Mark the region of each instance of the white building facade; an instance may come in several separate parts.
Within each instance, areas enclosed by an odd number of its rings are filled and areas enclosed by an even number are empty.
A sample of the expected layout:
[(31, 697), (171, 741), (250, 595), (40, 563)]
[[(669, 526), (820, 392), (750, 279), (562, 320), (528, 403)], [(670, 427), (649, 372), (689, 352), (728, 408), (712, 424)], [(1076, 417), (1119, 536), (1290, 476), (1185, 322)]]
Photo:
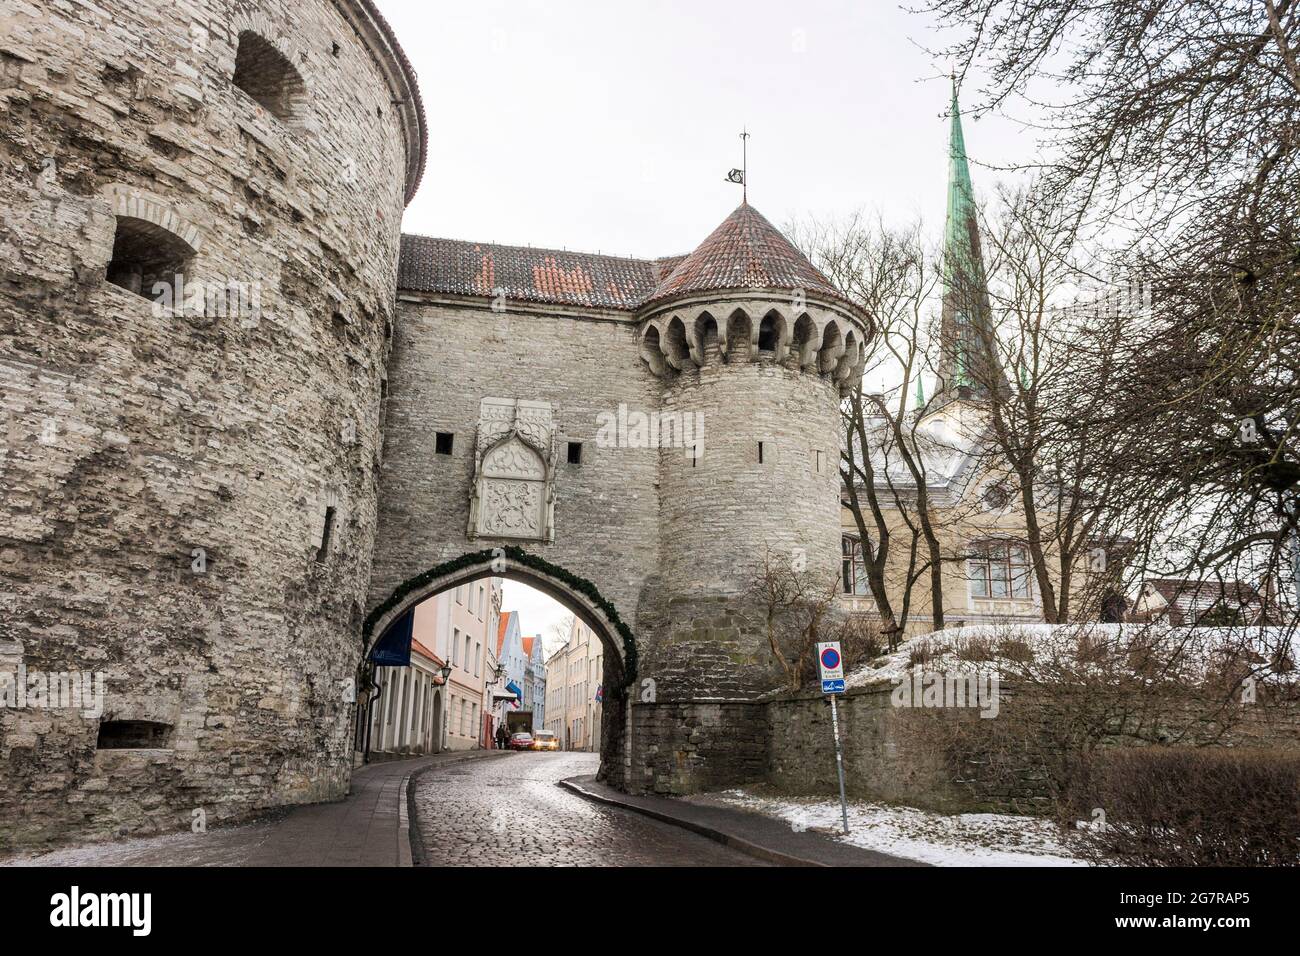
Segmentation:
[[(370, 753), (398, 755), (472, 749), (487, 746), (485, 690), (490, 678), (487, 654), (498, 629), (501, 599), (501, 579), (483, 578), (435, 596), (415, 607), (412, 632), (411, 663), (408, 667), (377, 667), (375, 677), (380, 694), (370, 713)], [(445, 682), (441, 671), (448, 664), (451, 670)]]
[(604, 658), (603, 646), (599, 638), (585, 625), (574, 618), (566, 645), (546, 660), (546, 728), (557, 734), (565, 750), (598, 752), (600, 748), (603, 693), (602, 681)]

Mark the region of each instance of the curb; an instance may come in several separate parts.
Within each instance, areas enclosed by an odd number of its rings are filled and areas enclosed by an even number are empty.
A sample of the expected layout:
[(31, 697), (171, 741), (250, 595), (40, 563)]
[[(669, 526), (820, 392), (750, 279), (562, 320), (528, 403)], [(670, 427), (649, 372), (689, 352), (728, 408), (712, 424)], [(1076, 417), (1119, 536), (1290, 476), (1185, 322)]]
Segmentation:
[(559, 785), (591, 801), (641, 814), (690, 831), (760, 860), (782, 866), (811, 867), (828, 867), (828, 864), (771, 849), (698, 822), (630, 802), (620, 800), (588, 790), (580, 782), (581, 778), (569, 778), (559, 781)]
[(425, 853), (418, 826), (412, 827), (410, 822), (417, 819), (415, 803), (415, 784), (422, 775), (431, 770), (472, 760), (511, 755), (510, 751), (476, 750), (465, 751), (462, 756), (450, 757), (444, 760), (432, 761), (421, 767), (412, 769), (403, 779), (401, 787), (404, 796), (399, 802), (398, 848), (398, 867), (412, 867), (425, 865)]

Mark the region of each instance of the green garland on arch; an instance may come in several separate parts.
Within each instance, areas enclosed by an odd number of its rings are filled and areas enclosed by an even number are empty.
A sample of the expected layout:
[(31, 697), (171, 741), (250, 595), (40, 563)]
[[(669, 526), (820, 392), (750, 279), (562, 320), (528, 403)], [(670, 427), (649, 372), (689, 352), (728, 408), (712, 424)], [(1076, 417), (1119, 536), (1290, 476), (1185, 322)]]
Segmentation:
[(515, 546), (469, 553), (435, 566), (405, 581), (394, 590), (387, 599), (375, 608), (366, 618), (362, 630), (363, 647), (369, 649), (374, 628), (383, 615), (402, 604), (412, 592), (422, 589), (437, 579), (474, 566), (492, 562), (501, 552), (513, 562), (531, 568), (581, 594), (598, 607), (620, 635), (624, 646), (625, 677), (622, 687), (628, 687), (633, 683), (637, 669), (637, 649), (632, 631), (621, 618), (613, 604), (603, 596), (592, 582), (544, 559)]

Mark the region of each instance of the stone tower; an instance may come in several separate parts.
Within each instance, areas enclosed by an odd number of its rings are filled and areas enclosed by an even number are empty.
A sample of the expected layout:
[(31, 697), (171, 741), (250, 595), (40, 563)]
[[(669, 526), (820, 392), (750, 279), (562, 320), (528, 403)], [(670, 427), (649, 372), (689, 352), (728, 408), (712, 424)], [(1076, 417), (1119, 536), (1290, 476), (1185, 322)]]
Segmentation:
[(0, 671), (39, 679), (103, 677), (102, 713), (88, 697), (73, 707), (0, 708), (0, 844), (185, 828), (275, 805), (345, 794), (353, 755), (351, 691), (372, 554), (385, 370), (392, 329), (401, 213), (421, 178), (426, 132), (414, 75), (387, 25), (368, 0), (195, 0), (182, 9), (163, 0), (104, 0), (97, 4), (7, 4), (0, 41), (0, 196), (0, 488)]
[(660, 582), (637, 616), (645, 639), (643, 673), (654, 678), (660, 699), (679, 699), (694, 695), (745, 697), (771, 686), (773, 674), (767, 639), (749, 591), (763, 563), (785, 564), (834, 589), (840, 562), (839, 501), (840, 398), (860, 382), (871, 319), (849, 301), (757, 210), (744, 201), (691, 255), (665, 263), (664, 276), (639, 312), (641, 358), (661, 381), (662, 410), (659, 418)]

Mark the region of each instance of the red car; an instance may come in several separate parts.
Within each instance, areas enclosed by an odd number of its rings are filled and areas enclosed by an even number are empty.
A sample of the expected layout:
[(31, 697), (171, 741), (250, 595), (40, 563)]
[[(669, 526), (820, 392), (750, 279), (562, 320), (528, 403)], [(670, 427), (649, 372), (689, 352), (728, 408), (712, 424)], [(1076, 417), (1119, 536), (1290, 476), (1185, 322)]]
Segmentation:
[(518, 732), (511, 735), (508, 744), (510, 750), (531, 750), (533, 747), (533, 738), (531, 734), (527, 732)]

